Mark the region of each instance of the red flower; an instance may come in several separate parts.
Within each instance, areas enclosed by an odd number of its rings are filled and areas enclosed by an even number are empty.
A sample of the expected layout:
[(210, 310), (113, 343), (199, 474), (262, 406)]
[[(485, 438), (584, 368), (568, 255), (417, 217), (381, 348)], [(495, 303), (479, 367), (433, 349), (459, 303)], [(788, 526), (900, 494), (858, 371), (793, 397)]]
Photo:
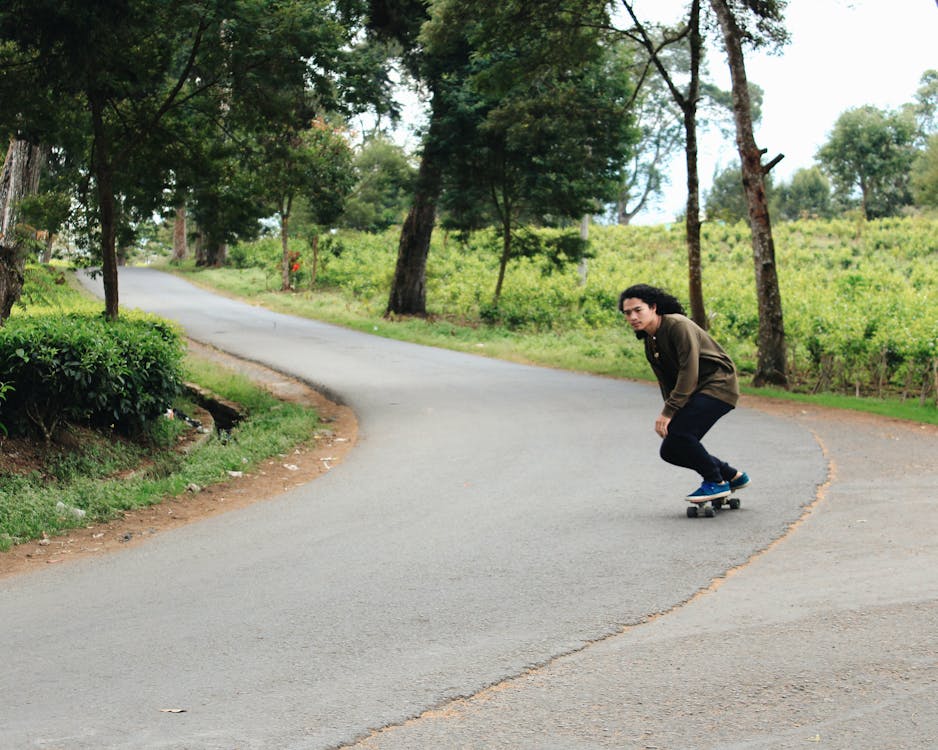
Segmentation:
[(300, 264), (298, 263), (294, 263), (291, 268), (291, 272), (296, 273), (300, 270)]

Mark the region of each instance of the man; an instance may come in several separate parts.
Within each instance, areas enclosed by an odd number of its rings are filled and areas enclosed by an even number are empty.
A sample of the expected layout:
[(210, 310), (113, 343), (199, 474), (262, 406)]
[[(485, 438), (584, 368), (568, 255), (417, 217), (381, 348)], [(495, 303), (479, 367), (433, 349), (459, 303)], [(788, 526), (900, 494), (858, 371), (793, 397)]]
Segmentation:
[(662, 289), (639, 283), (623, 291), (619, 299), (619, 307), (639, 339), (644, 340), (646, 356), (657, 378), (665, 404), (655, 423), (655, 430), (662, 439), (660, 454), (664, 461), (696, 471), (703, 478), (700, 487), (686, 496), (689, 501), (701, 503), (726, 497), (751, 483), (748, 476), (725, 462), (709, 454), (700, 441), (717, 421), (735, 407), (739, 396), (738, 380), (734, 363), (710, 335), (687, 317), (679, 301)]

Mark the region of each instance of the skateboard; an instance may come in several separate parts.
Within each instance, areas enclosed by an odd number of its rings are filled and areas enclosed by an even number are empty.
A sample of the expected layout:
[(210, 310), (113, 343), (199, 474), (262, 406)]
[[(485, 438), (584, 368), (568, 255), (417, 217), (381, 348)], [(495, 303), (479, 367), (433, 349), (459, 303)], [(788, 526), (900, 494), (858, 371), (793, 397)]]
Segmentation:
[(721, 510), (725, 506), (733, 510), (739, 509), (741, 504), (739, 499), (736, 495), (732, 494), (730, 496), (709, 500), (686, 500), (690, 504), (687, 510), (687, 517), (691, 518), (695, 518), (702, 514), (705, 518), (710, 518), (714, 517), (717, 510)]

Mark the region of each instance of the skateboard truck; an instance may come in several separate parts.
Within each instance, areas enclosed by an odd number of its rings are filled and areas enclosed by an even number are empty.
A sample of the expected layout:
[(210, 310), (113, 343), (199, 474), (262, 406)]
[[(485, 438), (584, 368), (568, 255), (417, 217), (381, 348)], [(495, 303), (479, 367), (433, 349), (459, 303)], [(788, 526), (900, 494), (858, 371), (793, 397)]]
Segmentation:
[(717, 498), (710, 500), (697, 501), (689, 500), (690, 505), (687, 509), (687, 517), (692, 518), (696, 518), (702, 514), (705, 518), (710, 518), (714, 517), (717, 510), (721, 510), (725, 505), (734, 510), (739, 509), (741, 504), (739, 498), (734, 495), (726, 497)]

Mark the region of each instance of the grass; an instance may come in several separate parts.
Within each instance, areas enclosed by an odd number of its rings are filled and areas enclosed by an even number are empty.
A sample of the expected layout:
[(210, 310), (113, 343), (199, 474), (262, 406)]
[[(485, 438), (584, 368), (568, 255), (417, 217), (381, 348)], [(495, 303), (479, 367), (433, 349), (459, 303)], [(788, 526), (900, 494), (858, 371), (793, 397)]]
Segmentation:
[[(470, 321), (441, 317), (387, 319), (379, 306), (327, 289), (284, 293), (270, 289), (270, 283), (261, 268), (197, 270), (192, 264), (164, 269), (184, 276), (196, 284), (234, 296), (275, 311), (319, 320), (385, 337), (518, 362), (606, 376), (646, 381), (652, 378), (640, 346), (624, 322), (620, 329), (591, 329), (568, 331), (534, 332), (515, 331)], [(746, 384), (746, 370), (742, 374), (742, 391), (750, 395), (773, 397), (833, 408), (863, 412), (923, 423), (938, 424), (938, 409), (933, 401), (922, 403), (917, 399), (858, 397), (827, 393), (816, 394), (768, 388), (754, 388)]]
[[(54, 447), (26, 474), (7, 472), (0, 474), (0, 550), (9, 549), (13, 544), (63, 532), (80, 525), (111, 520), (129, 510), (152, 505), (185, 492), (191, 482), (204, 487), (227, 480), (229, 471), (249, 471), (267, 458), (284, 453), (310, 437), (319, 425), (316, 410), (281, 402), (245, 378), (191, 356), (186, 360), (190, 377), (217, 394), (244, 406), (249, 414), (224, 441), (215, 436), (185, 455), (173, 449), (180, 423), (166, 420), (142, 442), (112, 441), (105, 436), (89, 432), (73, 433), (72, 445)], [(142, 464), (143, 468), (127, 477), (121, 474)], [(192, 413), (188, 404), (182, 401), (179, 407)]]

